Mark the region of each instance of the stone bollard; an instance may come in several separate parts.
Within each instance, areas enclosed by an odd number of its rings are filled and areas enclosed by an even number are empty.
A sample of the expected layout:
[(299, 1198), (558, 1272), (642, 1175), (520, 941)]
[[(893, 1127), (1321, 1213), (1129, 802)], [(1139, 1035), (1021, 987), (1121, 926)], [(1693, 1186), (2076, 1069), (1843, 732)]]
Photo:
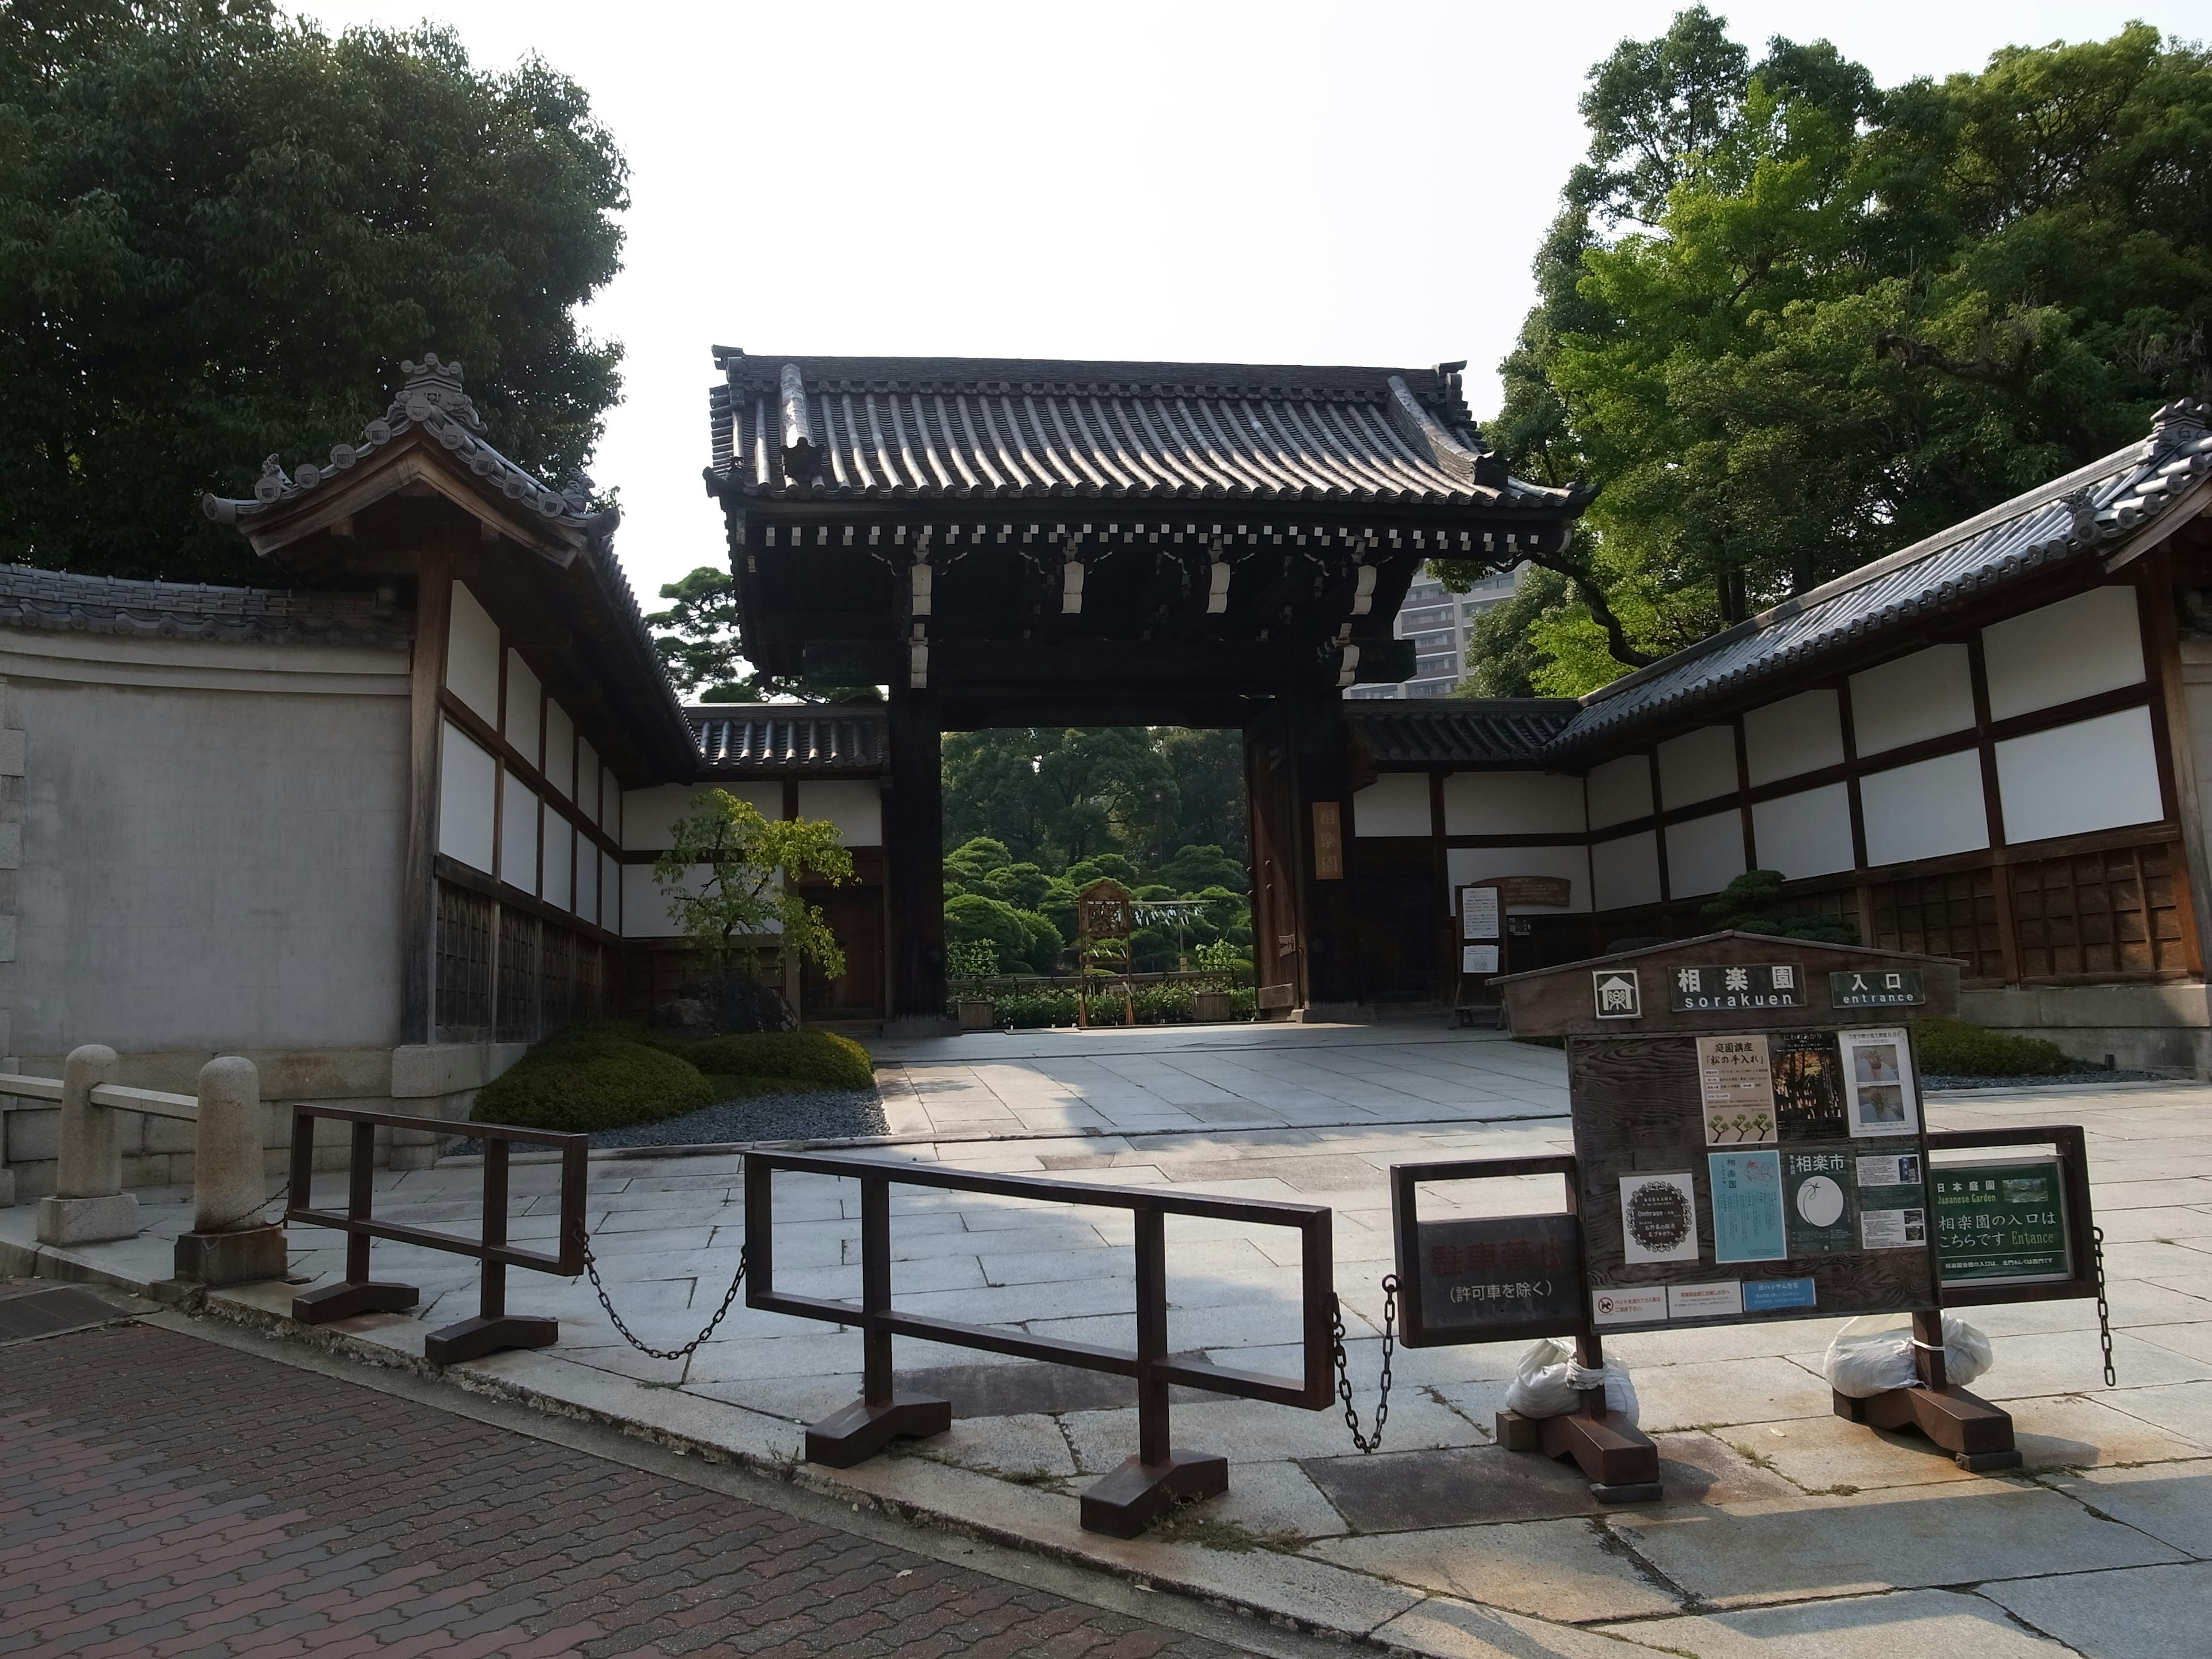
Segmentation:
[(268, 1201), (264, 1157), (265, 1120), (255, 1066), (242, 1057), (214, 1058), (201, 1067), (197, 1089), (198, 1106), (195, 1135), (194, 1224), (174, 1244), (174, 1278), (213, 1287), (282, 1278), (289, 1264), (283, 1226), (257, 1218)]
[(70, 1051), (64, 1061), (56, 1194), (39, 1201), (36, 1231), (40, 1243), (64, 1246), (133, 1237), (141, 1231), (137, 1197), (121, 1190), (121, 1164), (115, 1111), (94, 1103), (90, 1096), (96, 1086), (113, 1082), (120, 1061), (115, 1050), (102, 1045), (83, 1045)]

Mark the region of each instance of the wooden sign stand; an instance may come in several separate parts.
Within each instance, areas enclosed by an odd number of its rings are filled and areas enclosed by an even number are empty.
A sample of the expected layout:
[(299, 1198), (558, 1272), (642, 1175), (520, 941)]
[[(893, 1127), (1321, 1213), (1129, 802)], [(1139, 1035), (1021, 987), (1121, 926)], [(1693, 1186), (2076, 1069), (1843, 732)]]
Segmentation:
[(1959, 1467), (1978, 1474), (2020, 1467), (2024, 1460), (2015, 1443), (2013, 1419), (2007, 1412), (1963, 1389), (1948, 1384), (1941, 1310), (1913, 1314), (1916, 1370), (1922, 1386), (1895, 1389), (1863, 1399), (1832, 1394), (1835, 1413), (1854, 1422), (1885, 1430), (1917, 1429), (1934, 1443), (1951, 1452)]
[[(1662, 1497), (1656, 1444), (1620, 1413), (1607, 1410), (1601, 1389), (1577, 1391), (1580, 1402), (1573, 1413), (1534, 1419), (1505, 1409), (1496, 1415), (1496, 1441), (1503, 1449), (1516, 1451), (1538, 1450), (1555, 1460), (1571, 1457), (1590, 1481), (1592, 1496), (1601, 1502), (1614, 1504), (1659, 1501)], [(1577, 1363), (1592, 1370), (1603, 1365), (1601, 1340), (1593, 1330), (1576, 1335)]]

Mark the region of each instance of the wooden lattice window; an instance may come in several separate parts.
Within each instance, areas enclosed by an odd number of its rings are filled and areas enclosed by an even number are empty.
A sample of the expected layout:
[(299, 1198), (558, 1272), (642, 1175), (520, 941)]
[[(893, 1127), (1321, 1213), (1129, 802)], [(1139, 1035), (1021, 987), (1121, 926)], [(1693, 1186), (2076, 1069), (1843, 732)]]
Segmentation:
[(1881, 948), (1963, 959), (1965, 978), (2002, 981), (2005, 978), (1994, 872), (1986, 867), (1949, 874), (1881, 884), (1873, 888), (1874, 938), (1868, 942)]
[(2185, 973), (2186, 963), (2172, 844), (2163, 843), (2056, 858), (2015, 866), (2011, 872), (2016, 932), (2022, 978), (2119, 977)]
[(539, 925), (535, 918), (502, 907), (499, 921), (498, 998), (495, 1042), (530, 1042), (540, 1036), (538, 942)]
[(441, 882), (437, 888), (436, 981), (435, 995), (436, 1018), (447, 1040), (464, 1040), (483, 1034), (491, 1024), (492, 952), (491, 948), (493, 902), (482, 896)]
[(581, 1016), (577, 1003), (574, 963), (582, 942), (567, 930), (548, 926), (542, 930), (541, 1018), (544, 1032), (557, 1030)]

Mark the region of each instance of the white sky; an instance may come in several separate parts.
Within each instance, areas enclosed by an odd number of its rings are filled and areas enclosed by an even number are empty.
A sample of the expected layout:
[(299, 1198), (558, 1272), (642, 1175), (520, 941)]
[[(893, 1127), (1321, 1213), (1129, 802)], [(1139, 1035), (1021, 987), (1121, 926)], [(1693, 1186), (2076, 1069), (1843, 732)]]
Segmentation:
[[(1008, 356), (1424, 366), (1463, 357), (1478, 416), (1496, 404), (1495, 370), (1533, 297), (1528, 264), (1585, 137), (1576, 106), (1588, 68), (1622, 38), (1663, 33), (1674, 0), (1587, 0), (1575, 5), (1431, 0), (1114, 0), (1114, 3), (629, 0), (295, 0), (328, 28), (437, 17), (455, 26), (477, 63), (503, 69), (533, 50), (585, 86), (633, 167), (624, 270), (588, 311), (589, 327), (626, 345), (625, 401), (611, 414), (593, 476), (620, 487), (627, 520), (617, 543), (641, 601), (691, 568), (726, 558), (720, 516), (702, 486), (711, 343), (768, 353)], [(2190, 37), (2208, 33), (2203, 0), (1870, 0), (1843, 5), (1715, 3), (1753, 54), (1771, 33), (1831, 40), (1885, 83), (1978, 68), (1999, 46), (2108, 37), (2136, 15)]]

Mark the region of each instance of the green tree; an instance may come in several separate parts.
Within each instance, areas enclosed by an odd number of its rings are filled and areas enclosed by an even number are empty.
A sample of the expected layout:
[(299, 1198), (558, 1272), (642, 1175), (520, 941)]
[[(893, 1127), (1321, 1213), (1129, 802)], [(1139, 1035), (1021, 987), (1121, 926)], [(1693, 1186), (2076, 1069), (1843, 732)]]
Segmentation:
[[(1516, 470), (1548, 481), (1584, 476), (1601, 489), (1569, 550), (1545, 562), (1562, 583), (1528, 593), (1519, 640), (1505, 637), (1506, 618), (1483, 631), (1473, 683), (1577, 693), (2139, 437), (2162, 401), (2212, 390), (2212, 55), (2136, 25), (2108, 41), (2000, 51), (1982, 71), (1884, 90), (1828, 46), (1774, 40), (1756, 64), (1701, 7), (1680, 14), (1662, 40), (1626, 42), (1594, 71), (1583, 105), (1593, 142), (1535, 265), (1540, 298), (1504, 368), (1507, 400), (1490, 434)], [(1476, 573), (1457, 563), (1438, 568), (1456, 582)]]
[(854, 879), (853, 861), (834, 823), (810, 819), (768, 820), (754, 805), (721, 789), (707, 789), (692, 796), (690, 813), (678, 819), (671, 830), (671, 846), (654, 862), (654, 878), (666, 902), (668, 915), (707, 962), (720, 970), (740, 969), (757, 980), (763, 954), (790, 950), (814, 965), (833, 980), (845, 972), (845, 956), (819, 910), (789, 884), (796, 878), (819, 877), (836, 885)]
[(500, 449), (540, 475), (565, 481), (585, 463), (619, 389), (619, 348), (586, 336), (575, 311), (619, 269), (626, 165), (578, 86), (534, 58), (504, 75), (475, 69), (450, 31), (355, 30), (334, 39), (258, 0), (15, 0), (0, 9), (0, 559), (104, 574), (223, 581), (266, 580), (265, 567), (195, 508), (201, 491), (248, 495), (264, 455), (350, 441), (382, 408), (400, 360), (433, 350), (466, 364), (473, 398)]
[(1006, 845), (1013, 858), (1054, 870), (1102, 853), (1142, 851), (1153, 825), (1171, 812), (1177, 787), (1174, 774), (1146, 728), (1015, 728), (950, 734), (945, 741), (943, 769), (948, 840), (988, 836)]
[(742, 655), (734, 581), (726, 569), (698, 566), (678, 582), (663, 585), (659, 596), (673, 602), (667, 610), (647, 615), (645, 622), (657, 630), (653, 641), (665, 669), (678, 691), (707, 702), (741, 702), (775, 699), (842, 703), (881, 702), (881, 693), (875, 688), (768, 675), (752, 669)]

